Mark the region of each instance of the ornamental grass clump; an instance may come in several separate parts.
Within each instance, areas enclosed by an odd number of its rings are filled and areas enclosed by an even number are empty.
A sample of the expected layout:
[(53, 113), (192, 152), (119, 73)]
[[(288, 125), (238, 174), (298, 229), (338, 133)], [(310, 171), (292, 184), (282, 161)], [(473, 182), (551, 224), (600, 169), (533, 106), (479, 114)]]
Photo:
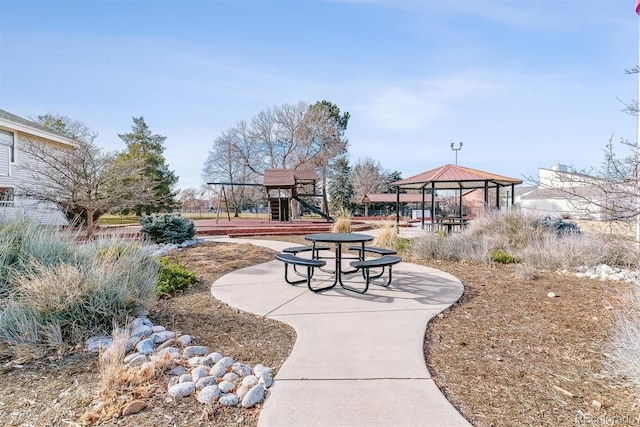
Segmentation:
[(392, 249), (396, 250), (398, 243), (398, 235), (396, 227), (394, 222), (390, 221), (384, 221), (379, 228), (379, 231), (372, 242), (373, 246), (385, 248)]
[(638, 260), (634, 252), (629, 250), (616, 241), (604, 239), (603, 236), (582, 234), (576, 224), (560, 218), (556, 220), (530, 215), (517, 210), (504, 212), (492, 211), (482, 217), (472, 220), (468, 228), (459, 233), (453, 233), (446, 235), (427, 234), (414, 240), (413, 247), (414, 255), (421, 258), (464, 260), (486, 264), (491, 262), (512, 263), (521, 263), (532, 269), (538, 268), (548, 270), (565, 269), (602, 264), (614, 266), (631, 266)]
[(350, 212), (343, 208), (340, 208), (337, 213), (335, 221), (331, 229), (331, 233), (350, 233), (352, 230), (351, 221), (352, 217)]
[(0, 295), (0, 357), (39, 356), (51, 350), (59, 351), (68, 346), (73, 346), (94, 334), (109, 332), (114, 321), (122, 323), (130, 316), (150, 307), (155, 300), (154, 290), (157, 280), (157, 262), (136, 244), (111, 240), (100, 240), (82, 243), (75, 242), (72, 236), (52, 228), (45, 228), (29, 221), (22, 221), (15, 223), (0, 223), (0, 263), (2, 291)]
[(608, 372), (616, 377), (625, 384), (631, 386), (640, 394), (640, 283), (636, 282), (627, 292), (622, 293), (619, 297), (622, 303), (622, 307), (616, 311), (610, 336), (607, 344), (608, 356), (606, 367)]

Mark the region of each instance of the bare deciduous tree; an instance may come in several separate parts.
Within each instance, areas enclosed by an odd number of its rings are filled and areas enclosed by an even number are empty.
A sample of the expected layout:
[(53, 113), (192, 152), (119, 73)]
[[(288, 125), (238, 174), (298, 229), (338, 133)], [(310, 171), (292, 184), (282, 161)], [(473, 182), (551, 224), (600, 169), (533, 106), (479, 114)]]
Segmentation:
[(380, 193), (385, 192), (388, 188), (387, 181), (387, 177), (384, 170), (379, 162), (369, 157), (365, 157), (356, 163), (352, 170), (353, 203), (360, 205), (366, 194), (375, 193)]
[(106, 212), (127, 209), (139, 203), (153, 198), (154, 182), (148, 179), (138, 179), (145, 166), (143, 161), (116, 162), (116, 153), (106, 153), (92, 143), (78, 141), (76, 147), (63, 149), (36, 142), (27, 143), (21, 147), (28, 157), (24, 165), (32, 179), (18, 190), (20, 195), (59, 206), (70, 217), (77, 215), (85, 219), (89, 235), (94, 231), (94, 221)]
[[(217, 138), (203, 166), (203, 177), (206, 182), (216, 182), (234, 184), (246, 184), (257, 183), (259, 176), (255, 170), (255, 163), (253, 167), (246, 163), (249, 158), (238, 154), (238, 132), (227, 131)], [(239, 185), (225, 185), (225, 195), (228, 209), (233, 210), (237, 218), (243, 206), (256, 197), (250, 186)]]
[[(262, 111), (248, 121), (240, 121), (233, 127), (223, 132), (215, 141), (203, 168), (204, 179), (210, 181), (258, 182), (267, 168), (288, 169), (315, 168), (320, 172), (326, 213), (326, 187), (328, 166), (331, 160), (344, 153), (348, 143), (343, 137), (349, 117), (348, 113), (341, 114), (338, 107), (324, 100), (310, 107), (307, 103), (287, 104)], [(239, 188), (233, 188), (234, 205), (239, 207), (252, 191)]]

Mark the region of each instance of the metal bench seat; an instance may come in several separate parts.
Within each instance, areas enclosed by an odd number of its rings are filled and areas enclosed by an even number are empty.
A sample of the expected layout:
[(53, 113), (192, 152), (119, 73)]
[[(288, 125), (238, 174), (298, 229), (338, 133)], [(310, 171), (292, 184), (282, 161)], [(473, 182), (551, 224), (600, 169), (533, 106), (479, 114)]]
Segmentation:
[[(333, 286), (319, 288), (312, 288), (311, 283), (311, 279), (314, 273), (314, 268), (320, 268), (326, 264), (325, 260), (312, 259), (299, 257), (290, 253), (280, 253), (276, 255), (276, 259), (284, 263), (285, 265), (285, 281), (289, 284), (293, 285), (306, 282), (309, 289), (314, 292), (318, 292), (329, 288)], [(289, 265), (305, 267), (307, 268), (305, 278), (301, 280), (290, 280), (288, 277), (288, 267)]]
[[(362, 261), (353, 261), (349, 264), (356, 269), (362, 269), (366, 285), (364, 290), (359, 293), (366, 293), (370, 282), (384, 287), (388, 287), (392, 280), (392, 266), (400, 262), (403, 259), (399, 256), (386, 255), (381, 257)], [(381, 277), (388, 266), (389, 271), (387, 281), (384, 283), (376, 283), (371, 281), (371, 279)], [(370, 269), (382, 267), (382, 271), (380, 274), (373, 276), (370, 275)]]

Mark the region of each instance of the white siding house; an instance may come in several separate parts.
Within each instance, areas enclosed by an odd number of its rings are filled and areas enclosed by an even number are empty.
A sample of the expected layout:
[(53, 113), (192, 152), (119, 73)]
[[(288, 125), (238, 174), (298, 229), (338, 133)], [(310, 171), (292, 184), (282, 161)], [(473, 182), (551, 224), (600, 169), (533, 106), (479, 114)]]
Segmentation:
[(20, 187), (33, 180), (30, 172), (24, 166), (31, 160), (26, 152), (20, 149), (28, 143), (46, 144), (61, 149), (70, 149), (75, 145), (76, 141), (57, 134), (34, 122), (25, 119), (0, 109), (0, 220), (25, 216), (37, 220), (40, 224), (53, 225), (66, 225), (67, 221), (64, 214), (54, 205), (41, 203), (37, 201), (20, 197)]
[(522, 193), (516, 195), (515, 204), (523, 210), (539, 215), (554, 217), (563, 216), (575, 219), (584, 219), (603, 220), (607, 216), (602, 207), (606, 205), (604, 201), (606, 196), (602, 189), (604, 185), (604, 180), (595, 177), (569, 172), (567, 166), (556, 164), (550, 169), (539, 168), (538, 173), (538, 186), (523, 189)]

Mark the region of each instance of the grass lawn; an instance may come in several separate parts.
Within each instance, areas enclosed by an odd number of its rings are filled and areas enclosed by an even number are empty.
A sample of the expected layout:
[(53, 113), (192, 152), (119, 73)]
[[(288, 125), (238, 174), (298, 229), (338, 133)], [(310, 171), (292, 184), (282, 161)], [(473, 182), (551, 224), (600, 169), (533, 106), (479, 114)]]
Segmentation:
[[(104, 214), (98, 221), (98, 225), (139, 225), (139, 217), (135, 215)], [(186, 212), (188, 213), (181, 213), (182, 217), (190, 218), (194, 220), (205, 219), (216, 219), (217, 213), (203, 212), (199, 213)], [(241, 213), (239, 218), (254, 219), (267, 219), (269, 214)], [(227, 217), (226, 213), (220, 213), (220, 219), (226, 219)]]

